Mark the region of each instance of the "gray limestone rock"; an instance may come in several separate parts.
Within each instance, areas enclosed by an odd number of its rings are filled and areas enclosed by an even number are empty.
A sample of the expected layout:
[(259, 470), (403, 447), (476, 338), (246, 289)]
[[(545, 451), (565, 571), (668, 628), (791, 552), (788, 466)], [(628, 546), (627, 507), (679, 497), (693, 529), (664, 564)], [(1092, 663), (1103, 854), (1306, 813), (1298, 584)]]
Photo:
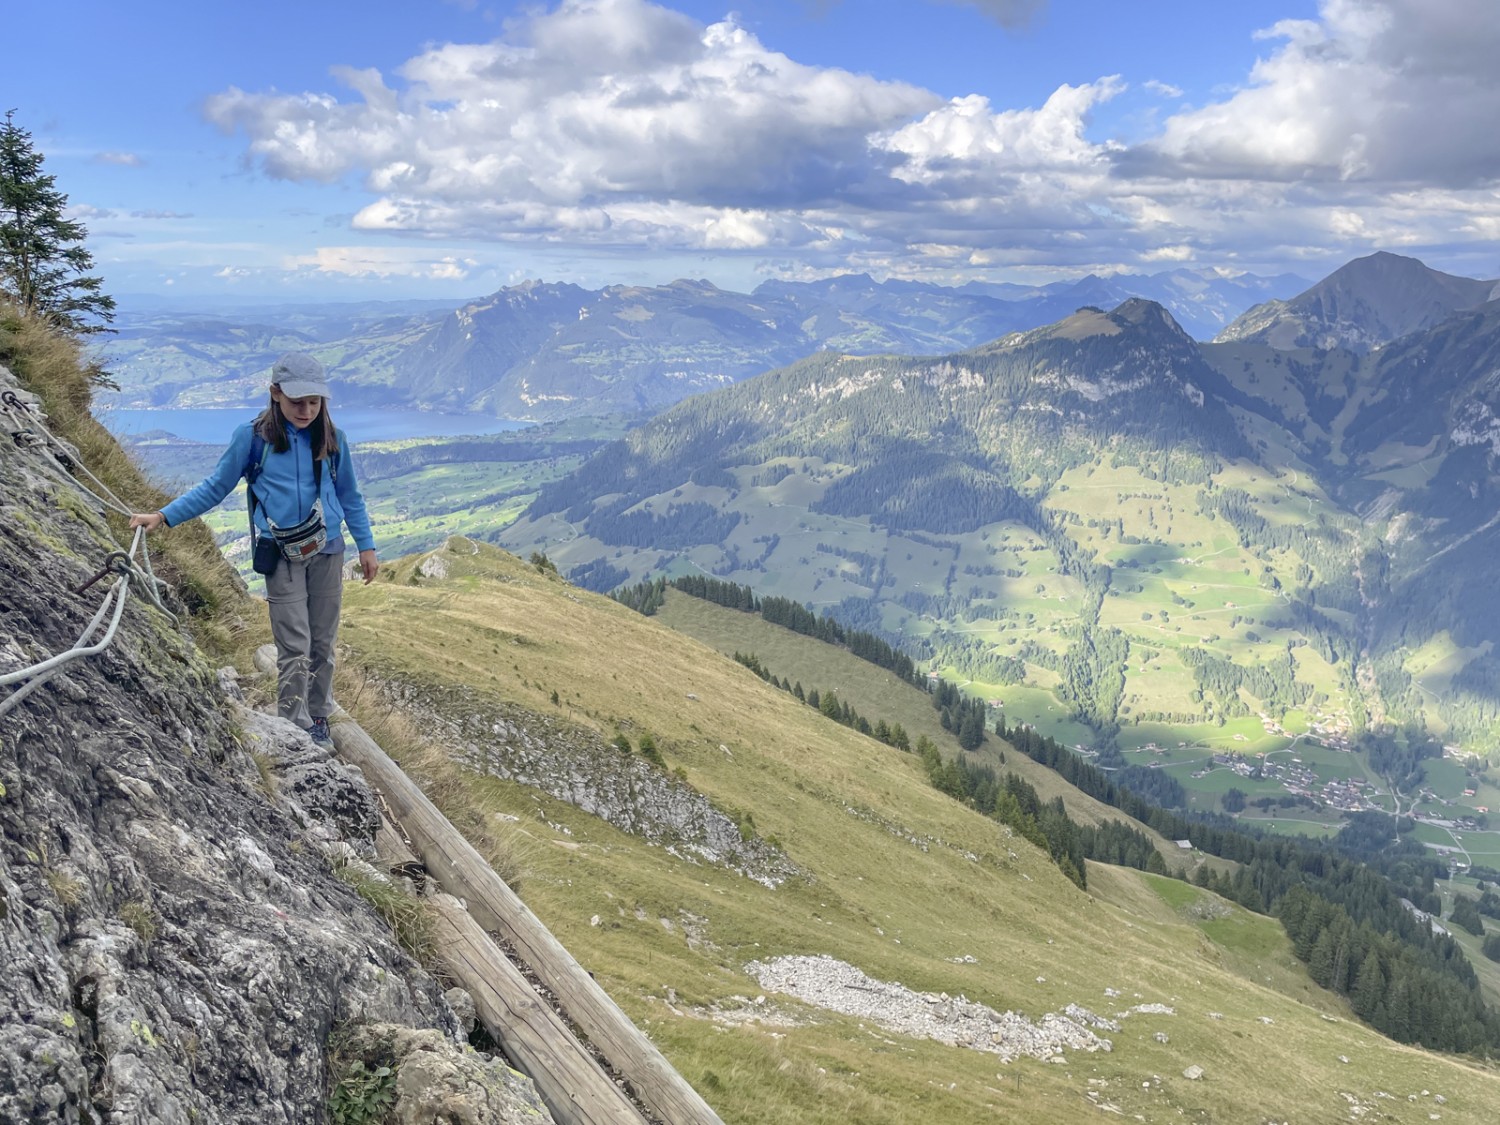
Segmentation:
[[(434, 1043), (456, 1042), (457, 1025), (439, 984), (395, 943), (387, 926), (331, 869), (320, 843), (335, 835), (365, 847), (378, 822), (370, 795), (357, 778), (284, 724), (230, 707), (216, 671), (167, 615), (132, 595), (115, 641), (103, 653), (77, 660), (0, 720), (0, 1033), (0, 1121), (132, 1125), (317, 1125), (325, 1120), (330, 1034), (361, 1020), (423, 1028)], [(96, 510), (40, 448), (4, 440), (0, 453), (0, 673), (22, 668), (70, 648), (103, 597), (104, 584), (75, 593), (117, 547)], [(247, 751), (263, 752), (271, 782)], [(15, 385), (0, 368), (0, 390)], [(168, 608), (185, 611), (169, 591)]]
[(507, 778), (541, 790), (667, 850), (687, 862), (718, 864), (772, 888), (804, 873), (782, 850), (749, 832), (684, 781), (633, 754), (623, 752), (592, 730), (517, 706), (486, 703), (462, 692), (437, 704), (414, 685), (385, 680), (380, 691), (446, 741), (462, 764), (482, 774)]
[(454, 1125), (517, 1125), (522, 1122), (544, 1125), (554, 1120), (529, 1081), (500, 1061), (460, 1046), (436, 1032), (386, 1025), (369, 1025), (352, 1028), (340, 1043), (341, 1056), (364, 1063), (368, 1071), (383, 1066), (393, 1069), (395, 1101), (386, 1120), (396, 1125), (429, 1125), (437, 1121)]
[(447, 989), (444, 995), (458, 1022), (461, 1033), (466, 1037), (472, 1033), (477, 1022), (477, 1014), (475, 1002), (469, 992), (459, 987)]
[(345, 840), (363, 855), (373, 855), (375, 834), (380, 824), (380, 809), (360, 772), (339, 762), (329, 744), (314, 742), (305, 731), (285, 719), (241, 709), (237, 714), (247, 749), (265, 759), (275, 780), (276, 796), (281, 803), (318, 838)]

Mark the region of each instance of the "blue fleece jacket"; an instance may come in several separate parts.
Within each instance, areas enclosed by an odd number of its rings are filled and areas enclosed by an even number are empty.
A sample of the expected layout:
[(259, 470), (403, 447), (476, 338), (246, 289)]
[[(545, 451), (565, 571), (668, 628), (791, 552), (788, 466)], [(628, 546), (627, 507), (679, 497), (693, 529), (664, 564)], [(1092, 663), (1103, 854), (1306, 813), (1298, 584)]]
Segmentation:
[[(268, 447), (262, 470), (255, 484), (256, 504), (255, 523), (262, 530), (268, 530), (267, 516), (279, 526), (291, 527), (309, 516), (316, 495), (310, 429), (299, 430), (289, 423), (285, 426), (290, 448), (280, 454)], [(332, 473), (327, 462), (321, 475), (321, 497), (330, 539), (323, 553), (333, 553), (345, 549), (339, 527), (345, 523), (359, 550), (373, 550), (375, 545), (363, 496), (358, 488), (348, 438), (340, 429), (338, 451)], [(249, 464), (253, 438), (253, 423), (238, 426), (229, 445), (211, 475), (162, 509), (168, 527), (200, 516), (214, 507), (233, 491)]]

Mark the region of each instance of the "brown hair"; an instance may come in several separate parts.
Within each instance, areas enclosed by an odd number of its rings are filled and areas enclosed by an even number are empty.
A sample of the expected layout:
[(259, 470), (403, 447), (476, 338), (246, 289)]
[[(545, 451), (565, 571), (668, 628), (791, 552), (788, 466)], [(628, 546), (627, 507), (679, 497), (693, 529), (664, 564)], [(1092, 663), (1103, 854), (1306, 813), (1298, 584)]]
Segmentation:
[[(337, 430), (329, 414), (327, 398), (321, 398), (321, 408), (317, 416), (309, 426), (311, 443), (315, 460), (327, 460), (335, 458), (339, 449)], [(273, 395), (266, 408), (253, 421), (254, 432), (270, 445), (275, 452), (285, 452), (290, 446), (285, 432), (287, 421)]]

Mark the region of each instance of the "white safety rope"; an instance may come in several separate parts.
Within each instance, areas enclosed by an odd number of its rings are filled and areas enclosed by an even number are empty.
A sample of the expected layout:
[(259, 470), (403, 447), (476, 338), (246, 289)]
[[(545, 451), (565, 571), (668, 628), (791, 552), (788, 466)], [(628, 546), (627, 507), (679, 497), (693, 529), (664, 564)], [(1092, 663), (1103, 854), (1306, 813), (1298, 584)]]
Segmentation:
[[(62, 442), (53, 435), (32, 407), (10, 390), (0, 394), (0, 408), (21, 427), (12, 435), (29, 433), (43, 444), (68, 474), (81, 472), (107, 496), (102, 497), (78, 480), (75, 475), (64, 475), (65, 479), (100, 505), (128, 518), (134, 514), (134, 510), (130, 508), (78, 458), (66, 450)], [(147, 543), (141, 543), (141, 559), (138, 565), (131, 559), (130, 564), (140, 577), (148, 596), (156, 607), (176, 620), (161, 601), (156, 588), (169, 585), (155, 576)], [(17, 439), (17, 444), (22, 446), (39, 444), (37, 440)]]
[[(118, 578), (72, 648), (35, 665), (0, 675), (0, 686), (27, 680), (23, 685), (0, 702), (0, 717), (5, 714), (67, 664), (81, 657), (95, 655), (103, 651), (113, 640), (127, 600), (130, 573), (126, 572)], [(96, 644), (84, 644), (96, 631), (112, 605), (113, 612), (107, 631)], [(141, 539), (143, 528), (136, 530), (136, 540)]]
[[(0, 686), (23, 684), (0, 702), (1, 717), (68, 664), (80, 658), (101, 653), (114, 640), (134, 577), (149, 600), (176, 624), (177, 618), (163, 605), (157, 589), (168, 584), (155, 576), (151, 566), (144, 529), (137, 527), (129, 550), (111, 552), (102, 570), (75, 592), (80, 594), (113, 571), (118, 577), (72, 648), (28, 667), (0, 674)], [(58, 474), (103, 506), (128, 517), (134, 513), (52, 435), (31, 407), (10, 390), (0, 393), (0, 409), (14, 424), (11, 437), (21, 449), (42, 446), (64, 470), (80, 470), (109, 497), (105, 500), (67, 472)], [(107, 628), (97, 641), (92, 639), (107, 615), (111, 616)]]

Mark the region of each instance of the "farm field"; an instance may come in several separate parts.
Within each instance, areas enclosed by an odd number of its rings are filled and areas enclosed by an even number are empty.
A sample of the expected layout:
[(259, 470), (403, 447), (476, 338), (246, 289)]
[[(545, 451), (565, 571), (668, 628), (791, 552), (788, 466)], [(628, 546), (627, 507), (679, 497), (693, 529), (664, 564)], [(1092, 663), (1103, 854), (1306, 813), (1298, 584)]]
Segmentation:
[(1247, 824), (1263, 827), (1268, 830), (1293, 835), (1300, 835), (1325, 839), (1330, 839), (1336, 835), (1342, 826), (1341, 822), (1330, 822), (1314, 819), (1311, 810), (1307, 810), (1309, 818), (1305, 819), (1282, 817), (1259, 817), (1245, 814), (1241, 814), (1238, 819)]

